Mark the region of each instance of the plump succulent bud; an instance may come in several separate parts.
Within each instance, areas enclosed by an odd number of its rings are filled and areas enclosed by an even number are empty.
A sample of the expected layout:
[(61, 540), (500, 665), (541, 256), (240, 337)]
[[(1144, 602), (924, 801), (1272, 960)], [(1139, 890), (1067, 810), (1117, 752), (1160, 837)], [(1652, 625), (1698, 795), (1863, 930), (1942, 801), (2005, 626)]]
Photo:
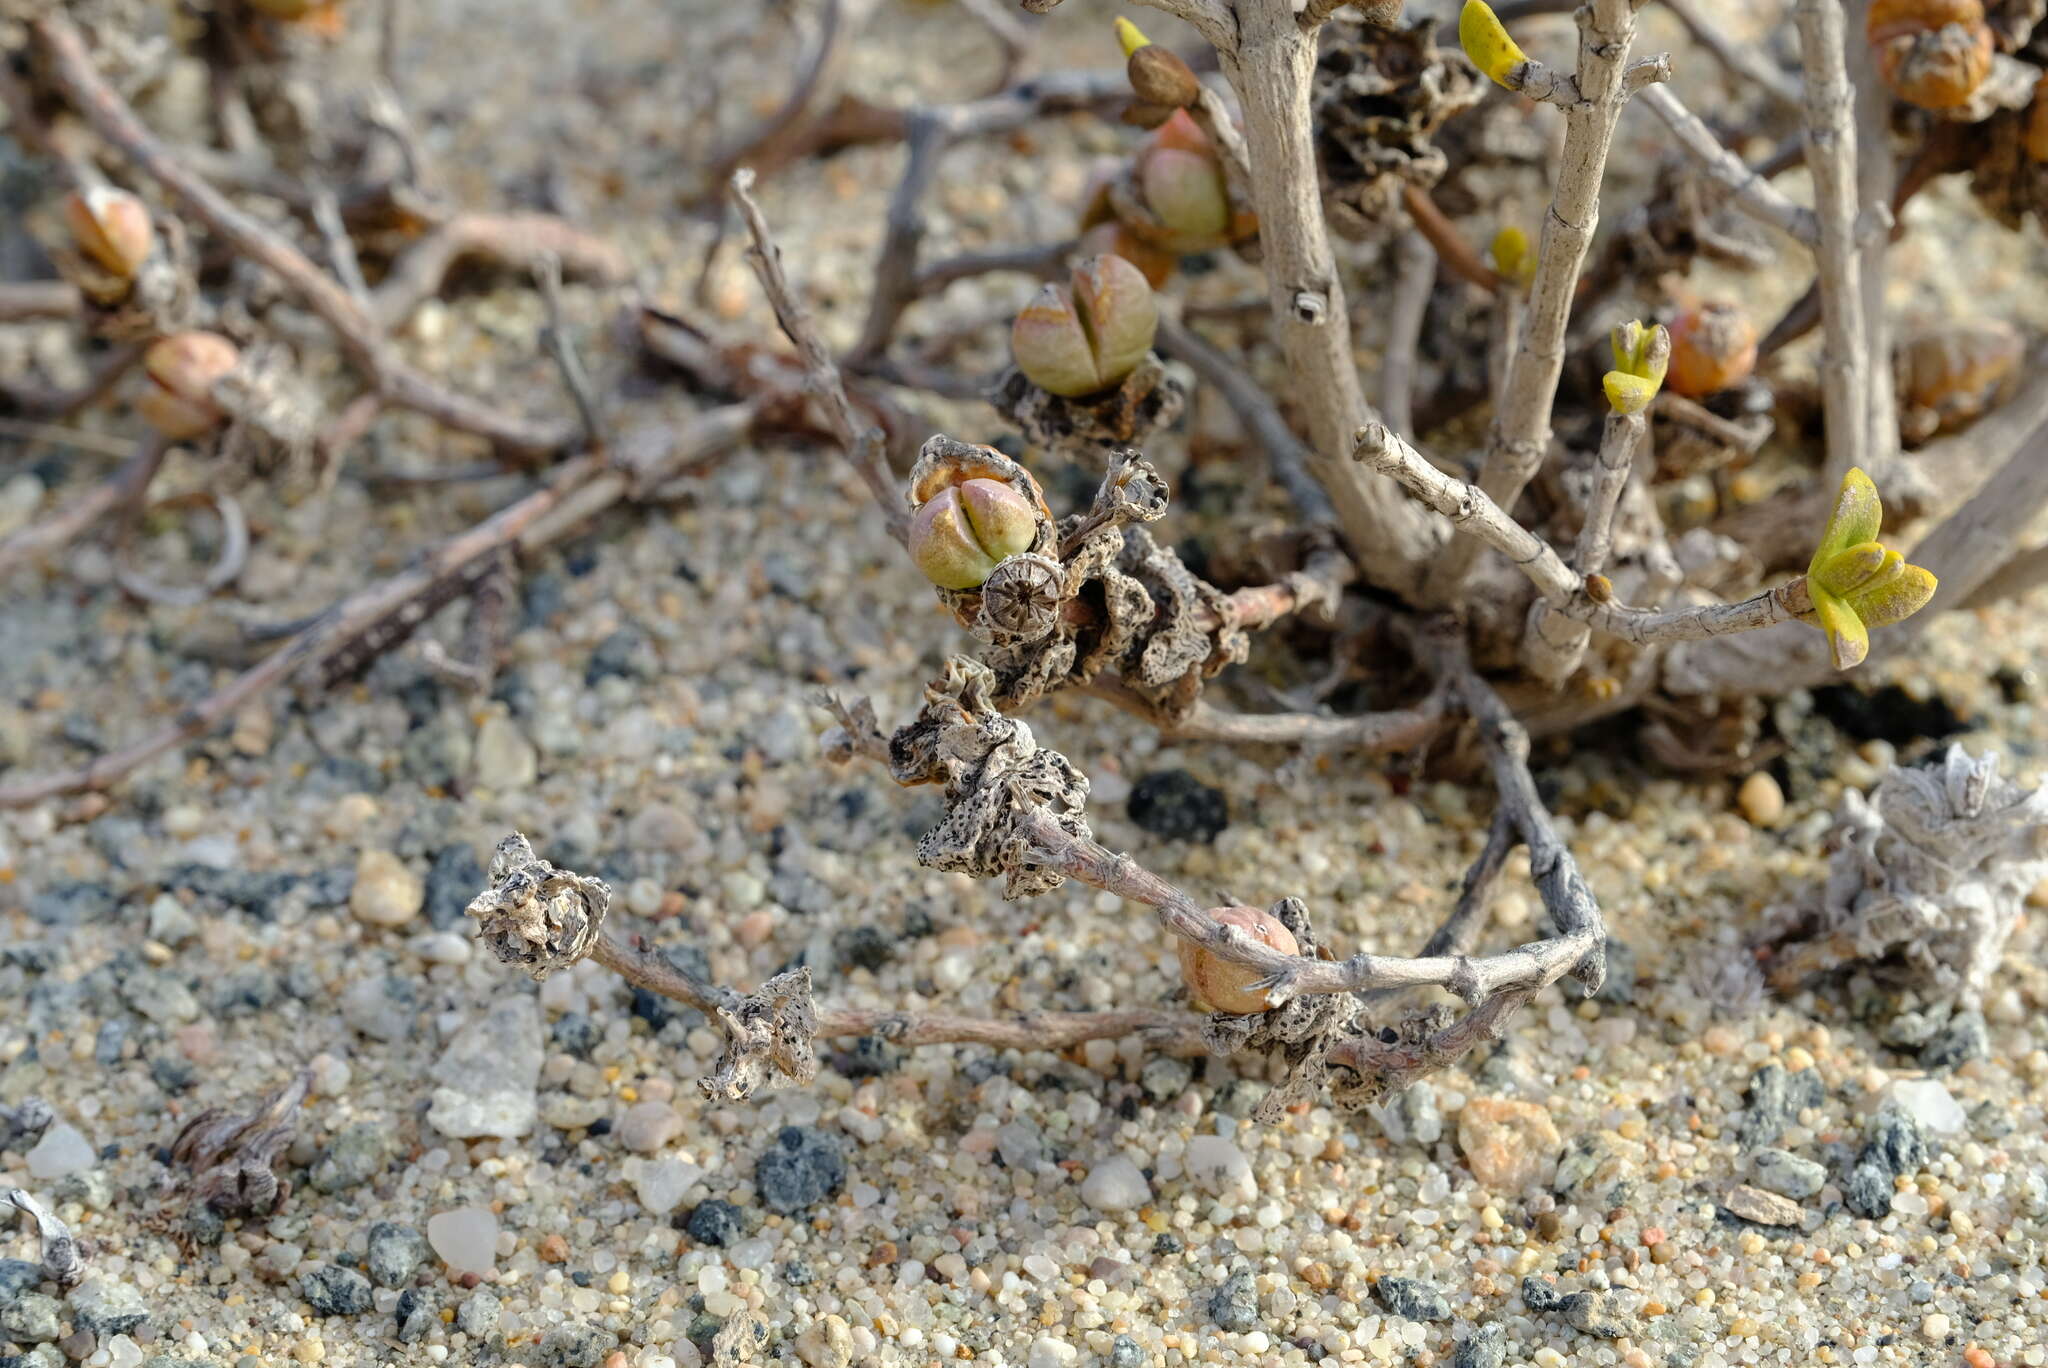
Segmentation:
[(1189, 106), (1199, 98), (1199, 82), (1184, 60), (1170, 50), (1153, 43), (1128, 19), (1120, 17), (1115, 20), (1116, 31), (1127, 60), (1127, 75), (1134, 93), (1144, 103), (1169, 109)]
[(1991, 71), (1995, 40), (1980, 0), (1874, 0), (1867, 11), (1866, 33), (1880, 77), (1903, 100), (1929, 110), (1953, 109), (1967, 104)]
[(1689, 398), (1700, 398), (1719, 392), (1749, 377), (1757, 361), (1757, 337), (1754, 323), (1740, 307), (1729, 303), (1704, 303), (1684, 309), (1670, 326), (1670, 362), (1666, 384), (1676, 393)]
[(224, 414), (213, 398), (213, 387), (236, 367), (240, 352), (231, 340), (210, 332), (193, 331), (168, 336), (151, 345), (144, 354), (144, 369), (149, 383), (134, 405), (143, 418), (167, 438), (180, 441), (204, 435), (222, 421)]
[(1216, 151), (1198, 125), (1182, 110), (1178, 110), (1150, 136), (1137, 161), (1136, 180), (1140, 196), (1154, 223), (1133, 226), (1141, 235), (1157, 239), (1155, 244), (1171, 252), (1186, 253), (1207, 250), (1228, 241), (1234, 228), (1226, 181)]
[(1526, 55), (1509, 35), (1492, 8), (1481, 0), (1466, 0), (1460, 15), (1459, 26), (1460, 43), (1466, 55), (1480, 71), (1502, 86), (1513, 88), (1509, 78), (1514, 69), (1527, 61)]
[(1809, 564), (1804, 586), (1813, 608), (1806, 618), (1826, 634), (1835, 668), (1846, 671), (1865, 660), (1869, 648), (1868, 629), (1902, 620), (1930, 602), (1939, 583), (1927, 569), (1905, 563), (1901, 555), (1876, 541), (1882, 524), (1882, 506), (1876, 487), (1863, 470), (1854, 467), (1845, 476), (1827, 524)]
[(96, 186), (81, 192), (74, 192), (64, 200), (63, 211), (66, 225), (77, 248), (101, 269), (123, 281), (132, 279), (150, 254), (153, 246), (153, 228), (149, 211), (140, 199), (129, 192), (106, 186)]
[(1037, 518), (1029, 502), (1008, 485), (994, 479), (976, 478), (943, 488), (914, 512), (908, 546), (912, 560), (936, 586), (963, 591), (982, 585), (1002, 560), (1028, 550), (1036, 536)]
[(1527, 235), (1520, 227), (1511, 224), (1499, 228), (1491, 244), (1491, 253), (1495, 270), (1502, 280), (1518, 291), (1526, 292), (1533, 283), (1537, 262)]
[(1615, 365), (1603, 378), (1603, 386), (1614, 413), (1629, 415), (1642, 413), (1655, 397), (1666, 376), (1671, 356), (1671, 343), (1667, 330), (1660, 325), (1645, 326), (1632, 320), (1612, 329), (1610, 339)]
[(1101, 255), (1085, 259), (1074, 268), (1070, 286), (1048, 285), (1016, 318), (1011, 335), (1016, 364), (1028, 379), (1050, 393), (1074, 398), (1097, 393), (1119, 384), (1149, 352), (1157, 326), (1156, 304), (1144, 272), (1119, 255)]
[[(1252, 986), (1265, 976), (1259, 970), (1229, 961), (1185, 939), (1176, 942), (1183, 980), (1193, 998), (1213, 1011), (1241, 1015), (1268, 1010), (1267, 993)], [(1293, 933), (1270, 912), (1246, 905), (1208, 909), (1208, 915), (1219, 923), (1236, 928), (1273, 949), (1288, 955), (1299, 954), (1299, 945)]]

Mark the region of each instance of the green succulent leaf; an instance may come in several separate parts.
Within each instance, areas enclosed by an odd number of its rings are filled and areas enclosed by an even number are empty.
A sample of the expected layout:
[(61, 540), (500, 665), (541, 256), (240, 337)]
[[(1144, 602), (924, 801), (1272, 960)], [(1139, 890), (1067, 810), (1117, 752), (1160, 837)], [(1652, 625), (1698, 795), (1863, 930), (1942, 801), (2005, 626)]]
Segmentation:
[(1828, 638), (1834, 668), (1847, 671), (1859, 664), (1867, 657), (1869, 643), (1866, 627), (1855, 611), (1845, 600), (1820, 588), (1809, 579), (1808, 587), (1818, 625)]
[(1847, 595), (1846, 600), (1866, 627), (1878, 627), (1898, 622), (1918, 611), (1931, 600), (1938, 586), (1938, 578), (1925, 568), (1900, 562), (1896, 574), (1881, 576), (1882, 583), (1872, 582)]
[(1805, 585), (1814, 610), (1806, 618), (1827, 635), (1835, 668), (1847, 670), (1868, 657), (1868, 629), (1901, 621), (1929, 603), (1937, 587), (1937, 577), (1922, 567), (1907, 564), (1900, 553), (1886, 548), (1876, 540), (1882, 521), (1881, 501), (1873, 483), (1862, 469), (1852, 469), (1845, 476), (1834, 507), (1809, 566)]
[(1835, 554), (1861, 544), (1875, 541), (1881, 526), (1882, 507), (1875, 485), (1861, 468), (1852, 468), (1844, 477), (1835, 505), (1809, 567), (1809, 578), (1813, 577), (1821, 565)]
[(1845, 596), (1869, 581), (1885, 567), (1888, 557), (1897, 560), (1897, 553), (1889, 551), (1875, 541), (1852, 546), (1834, 554), (1809, 572), (1812, 579), (1834, 595)]
[(1658, 389), (1657, 383), (1645, 377), (1616, 370), (1605, 372), (1603, 386), (1613, 412), (1626, 415), (1642, 413), (1654, 398)]

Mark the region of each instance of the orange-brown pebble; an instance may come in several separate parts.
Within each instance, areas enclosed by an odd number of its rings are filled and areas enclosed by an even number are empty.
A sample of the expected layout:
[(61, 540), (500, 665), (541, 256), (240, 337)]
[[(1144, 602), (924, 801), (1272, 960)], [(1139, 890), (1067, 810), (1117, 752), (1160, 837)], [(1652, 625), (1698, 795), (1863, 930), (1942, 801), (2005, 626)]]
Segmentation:
[(560, 1233), (553, 1233), (544, 1238), (539, 1248), (538, 1253), (541, 1260), (547, 1263), (561, 1263), (566, 1261), (569, 1256), (569, 1247), (565, 1238)]

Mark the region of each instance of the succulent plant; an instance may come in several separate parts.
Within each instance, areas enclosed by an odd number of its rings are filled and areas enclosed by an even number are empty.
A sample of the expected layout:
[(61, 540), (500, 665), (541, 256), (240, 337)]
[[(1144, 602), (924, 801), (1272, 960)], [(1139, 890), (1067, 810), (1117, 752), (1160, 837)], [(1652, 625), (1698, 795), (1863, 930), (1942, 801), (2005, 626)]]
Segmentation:
[(1082, 257), (1114, 255), (1136, 266), (1155, 290), (1163, 287), (1171, 277), (1177, 261), (1172, 254), (1139, 239), (1120, 222), (1112, 218), (1096, 223), (1083, 232), (1078, 241), (1077, 252)]
[(1981, 0), (1873, 0), (1866, 15), (1866, 36), (1872, 46), (1874, 63), (1882, 79), (1901, 99), (1927, 110), (1955, 109), (1967, 104), (1993, 68), (1994, 40)]
[(1512, 39), (1491, 7), (1482, 0), (1466, 0), (1459, 18), (1459, 39), (1464, 52), (1478, 69), (1498, 84), (1512, 89), (1510, 74), (1529, 59)]
[(1756, 329), (1748, 314), (1737, 305), (1723, 302), (1704, 302), (1684, 307), (1670, 325), (1670, 364), (1666, 383), (1673, 392), (1695, 399), (1717, 393), (1747, 378), (1754, 369), (1758, 354)]
[(930, 580), (941, 588), (962, 590), (980, 587), (1003, 559), (1029, 550), (1037, 534), (1037, 516), (1029, 501), (1003, 482), (989, 478), (972, 478), (943, 487), (917, 508), (908, 534), (911, 559)]
[(1156, 245), (1179, 254), (1208, 250), (1230, 240), (1232, 225), (1232, 211), (1222, 165), (1207, 136), (1184, 110), (1176, 110), (1149, 138), (1136, 163), (1136, 178), (1142, 201), (1154, 221), (1129, 225), (1140, 237), (1153, 239)]
[(1073, 268), (1070, 285), (1048, 284), (1013, 323), (1012, 344), (1015, 362), (1026, 377), (1045, 391), (1067, 397), (1080, 397), (1105, 391), (1120, 383), (1149, 352), (1157, 326), (1156, 306), (1148, 280), (1140, 269), (1119, 255), (1100, 255), (1083, 260)]
[(1805, 618), (1827, 635), (1835, 668), (1846, 670), (1862, 662), (1869, 652), (1868, 629), (1902, 620), (1929, 603), (1937, 588), (1937, 578), (1926, 569), (1905, 563), (1901, 554), (1880, 544), (1876, 539), (1881, 527), (1882, 509), (1878, 492), (1865, 471), (1854, 467), (1845, 475), (1833, 510), (1805, 575), (1807, 592), (1814, 608)]
[[(1264, 975), (1257, 969), (1229, 961), (1183, 938), (1176, 943), (1183, 980), (1192, 997), (1215, 1012), (1242, 1015), (1266, 1011), (1269, 1005), (1266, 993), (1253, 987)], [(1291, 931), (1269, 911), (1249, 906), (1231, 906), (1209, 909), (1208, 915), (1219, 923), (1236, 928), (1273, 949), (1289, 955), (1299, 954), (1299, 943)]]
[(147, 208), (138, 197), (126, 191), (106, 186), (97, 186), (67, 195), (62, 208), (66, 225), (78, 250), (99, 267), (121, 281), (131, 280), (150, 255), (154, 241), (152, 220)]
[(1665, 328), (1655, 324), (1647, 326), (1632, 320), (1611, 330), (1610, 341), (1616, 367), (1603, 377), (1603, 387), (1614, 413), (1629, 415), (1642, 413), (1655, 397), (1665, 379), (1671, 355), (1670, 336)]
[(192, 331), (167, 336), (152, 344), (144, 354), (143, 365), (149, 385), (135, 401), (136, 411), (162, 435), (175, 441), (196, 438), (212, 430), (226, 416), (213, 398), (213, 386), (235, 368), (241, 355), (232, 341), (212, 332)]

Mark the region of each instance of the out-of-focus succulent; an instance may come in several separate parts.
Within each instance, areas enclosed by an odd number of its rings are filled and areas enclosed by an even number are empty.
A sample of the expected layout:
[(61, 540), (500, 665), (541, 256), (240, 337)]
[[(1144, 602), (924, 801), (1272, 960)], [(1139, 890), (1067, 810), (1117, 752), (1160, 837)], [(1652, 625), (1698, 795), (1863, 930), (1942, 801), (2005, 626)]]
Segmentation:
[(1537, 259), (1526, 233), (1518, 226), (1510, 224), (1500, 228), (1493, 239), (1490, 250), (1495, 270), (1504, 282), (1519, 292), (1526, 292), (1533, 282), (1537, 265)]
[(2005, 321), (1990, 318), (1961, 321), (1917, 332), (1901, 340), (1893, 355), (1893, 367), (1899, 403), (1901, 436), (1907, 442), (1919, 442), (1941, 431), (1962, 427), (1997, 402), (2014, 381), (2026, 348), (2020, 333)]
[(1953, 109), (1967, 104), (1993, 68), (1994, 38), (1980, 0), (1873, 0), (1866, 14), (1866, 33), (1880, 77), (1902, 100), (1929, 110)]
[(1232, 213), (1225, 177), (1218, 155), (1205, 134), (1184, 110), (1177, 110), (1149, 136), (1137, 159), (1135, 179), (1143, 207), (1150, 218), (1139, 217), (1126, 224), (1138, 237), (1179, 255), (1210, 249), (1230, 240)]
[(226, 416), (213, 397), (214, 385), (233, 371), (241, 356), (234, 342), (212, 332), (190, 331), (160, 339), (149, 347), (142, 358), (148, 385), (135, 402), (136, 411), (162, 435), (175, 441), (196, 438), (212, 430)]
[(1154, 290), (1162, 288), (1171, 277), (1176, 265), (1176, 258), (1170, 253), (1140, 240), (1119, 221), (1110, 218), (1087, 229), (1078, 240), (1077, 251), (1081, 257), (1108, 255), (1117, 256), (1137, 267)]
[(1632, 320), (1612, 329), (1610, 339), (1615, 365), (1603, 378), (1603, 387), (1614, 413), (1629, 415), (1642, 413), (1654, 399), (1665, 378), (1671, 355), (1670, 336), (1665, 328), (1655, 324), (1647, 326)]
[(1196, 103), (1200, 93), (1199, 81), (1183, 59), (1171, 50), (1152, 43), (1129, 19), (1117, 17), (1114, 27), (1127, 61), (1127, 75), (1134, 93), (1147, 104), (1163, 108), (1183, 108)]
[(1529, 59), (1510, 36), (1490, 6), (1482, 0), (1467, 0), (1460, 13), (1459, 36), (1461, 45), (1467, 56), (1479, 70), (1500, 85), (1512, 89), (1511, 73)]
[(1900, 621), (1926, 605), (1937, 589), (1937, 578), (1926, 569), (1905, 563), (1901, 555), (1876, 541), (1882, 522), (1881, 500), (1873, 483), (1861, 468), (1852, 468), (1845, 476), (1833, 510), (1805, 575), (1807, 592), (1814, 608), (1806, 619), (1827, 635), (1835, 668), (1846, 670), (1862, 662), (1868, 654), (1868, 629)]
[(1120, 383), (1149, 352), (1157, 326), (1156, 304), (1144, 272), (1120, 255), (1100, 255), (1083, 260), (1073, 268), (1070, 285), (1048, 284), (1016, 318), (1012, 332), (1013, 355), (1021, 372), (1039, 387), (1058, 396), (1079, 397), (1102, 392)]
[(98, 267), (121, 281), (132, 280), (152, 251), (154, 239), (152, 221), (148, 209), (138, 197), (126, 191), (106, 186), (96, 186), (68, 195), (62, 205), (66, 226), (77, 248)]
[[(1269, 1005), (1266, 992), (1252, 987), (1265, 975), (1255, 968), (1230, 962), (1185, 939), (1177, 941), (1178, 955), (1184, 982), (1194, 1000), (1217, 1012), (1242, 1015), (1266, 1011)], [(1299, 953), (1299, 943), (1291, 931), (1270, 912), (1247, 905), (1208, 909), (1208, 915), (1217, 922), (1233, 927), (1275, 950), (1292, 956)]]
[(1670, 364), (1666, 383), (1673, 392), (1695, 399), (1714, 394), (1749, 377), (1757, 360), (1757, 333), (1753, 322), (1740, 306), (1723, 302), (1704, 302), (1684, 307), (1670, 325)]

